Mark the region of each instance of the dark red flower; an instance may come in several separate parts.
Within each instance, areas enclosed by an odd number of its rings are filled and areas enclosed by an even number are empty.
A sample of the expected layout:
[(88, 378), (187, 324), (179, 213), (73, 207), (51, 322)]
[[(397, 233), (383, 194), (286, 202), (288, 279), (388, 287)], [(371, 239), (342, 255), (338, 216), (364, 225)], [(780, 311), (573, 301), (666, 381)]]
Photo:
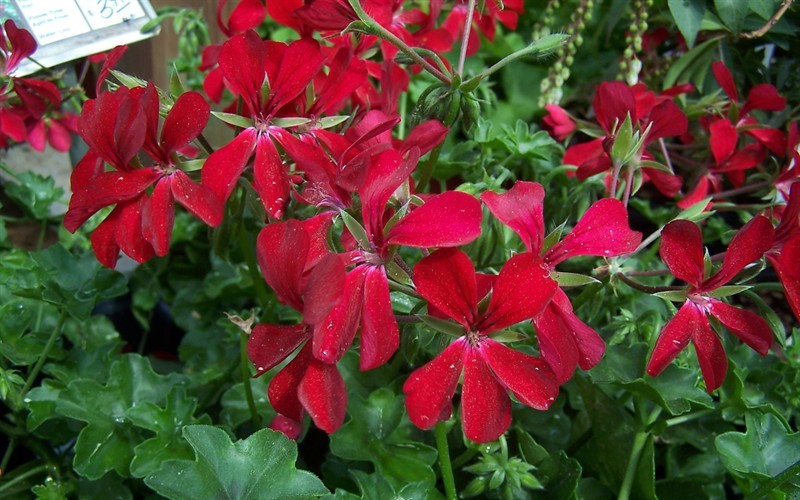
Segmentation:
[[(641, 233), (630, 230), (627, 212), (621, 201), (614, 199), (603, 199), (593, 204), (570, 232), (548, 250), (543, 252), (544, 232), (543, 204), (545, 195), (543, 187), (537, 183), (518, 181), (508, 192), (501, 194), (490, 192), (483, 193), (481, 198), (495, 217), (515, 231), (521, 238), (528, 252), (538, 255), (542, 254), (542, 265), (550, 272), (554, 272), (556, 265), (574, 256), (589, 255), (608, 257), (623, 255), (636, 249), (641, 240)], [(601, 337), (574, 314), (568, 297), (559, 289), (552, 301), (548, 303), (543, 312), (533, 318), (543, 359), (550, 365), (560, 383), (569, 379), (577, 366), (587, 370), (597, 364), (603, 356), (605, 346)]]
[(344, 266), (339, 257), (329, 253), (325, 237), (332, 220), (333, 213), (327, 213), (303, 221), (293, 220), (269, 224), (259, 233), (257, 248), (259, 264), (266, 281), (273, 288), (279, 301), (303, 313), (303, 323), (296, 325), (259, 324), (255, 326), (249, 338), (247, 348), (248, 356), (256, 368), (256, 376), (262, 375), (286, 359), (299, 349), (297, 354), (269, 383), (268, 394), (271, 404), (278, 414), (270, 426), (296, 439), (302, 426), (303, 412), (308, 412), (316, 426), (330, 433), (335, 432), (344, 420), (347, 396), (343, 381), (335, 365), (323, 362), (313, 356), (310, 340), (312, 336), (313, 324), (323, 319), (340, 298), (344, 283)]
[(701, 230), (695, 223), (684, 220), (671, 221), (662, 231), (660, 255), (674, 276), (688, 283), (685, 302), (678, 312), (661, 331), (648, 363), (647, 373), (655, 377), (664, 370), (689, 343), (693, 341), (707, 391), (712, 392), (722, 384), (727, 370), (727, 359), (721, 342), (711, 327), (708, 316), (713, 316), (729, 330), (761, 355), (766, 355), (773, 341), (771, 330), (766, 321), (755, 313), (729, 305), (714, 297), (714, 291), (727, 284), (744, 267), (763, 256), (772, 244), (774, 236), (772, 225), (764, 216), (756, 216), (736, 233), (727, 250), (721, 268), (712, 276), (706, 278)]
[(12, 73), (19, 65), (23, 60), (33, 54), (37, 48), (37, 44), (34, 38), (28, 30), (19, 28), (13, 20), (7, 19), (0, 30), (0, 75), (7, 75)]
[(479, 299), (474, 268), (468, 256), (457, 249), (442, 249), (421, 260), (414, 268), (414, 280), (418, 292), (434, 307), (464, 327), (464, 336), (457, 339), (433, 360), (413, 372), (403, 386), (410, 420), (421, 429), (430, 429), (437, 423), (448, 419), (452, 411), (452, 401), (459, 378), (464, 374), (461, 402), (462, 425), (467, 438), (476, 442), (494, 441), (505, 432), (511, 422), (511, 402), (507, 394), (508, 390), (522, 403), (539, 410), (546, 410), (558, 395), (558, 385), (548, 366), (541, 360), (509, 348), (491, 338), (491, 334), (509, 326), (528, 319), (541, 312), (556, 290), (556, 286), (536, 255), (527, 252), (513, 256), (502, 268), (493, 285), (488, 307), (481, 313), (478, 308)]
[[(63, 224), (72, 233), (101, 208), (112, 205), (117, 206), (92, 235), (93, 247), (100, 263), (114, 268), (119, 249), (135, 260), (143, 262), (155, 255), (164, 256), (169, 248), (176, 201), (207, 224), (214, 226), (221, 222), (221, 204), (214, 194), (188, 177), (175, 162), (176, 154), (198, 136), (207, 123), (210, 108), (200, 94), (193, 92), (184, 93), (176, 100), (166, 118), (159, 137), (158, 133), (159, 101), (155, 87), (151, 84), (146, 88), (128, 89), (122, 86), (116, 92), (107, 92), (85, 104), (79, 123), (79, 132), (91, 149), (73, 172), (71, 178), (73, 194)], [(142, 148), (153, 162), (149, 167), (137, 168), (133, 161)], [(114, 170), (105, 172), (104, 162), (110, 164)]]
[(766, 254), (767, 259), (775, 270), (777, 275), (783, 286), (786, 298), (796, 318), (800, 321), (800, 182), (795, 182), (791, 187), (790, 194), (787, 205), (782, 213), (780, 223), (775, 230), (775, 241)]
[(557, 105), (553, 104), (546, 104), (545, 109), (548, 113), (542, 120), (544, 129), (555, 139), (559, 141), (565, 141), (576, 129), (576, 125), (574, 121), (564, 109)]

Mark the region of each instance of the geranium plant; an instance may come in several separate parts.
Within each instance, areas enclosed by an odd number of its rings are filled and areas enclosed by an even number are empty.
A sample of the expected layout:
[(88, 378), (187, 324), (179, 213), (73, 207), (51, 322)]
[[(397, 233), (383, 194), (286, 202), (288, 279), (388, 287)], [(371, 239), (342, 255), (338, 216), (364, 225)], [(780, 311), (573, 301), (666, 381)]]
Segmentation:
[(69, 149), (73, 134), (87, 146), (72, 170), (68, 209), (57, 221), (48, 208), (61, 195), (43, 177), (18, 173), (4, 185), (7, 202), (22, 215), (4, 217), (8, 226), (31, 218), (43, 234), (32, 250), (7, 241), (0, 253), (0, 391), (6, 411), (0, 429), (7, 439), (0, 465), (0, 497), (74, 498), (560, 498), (795, 497), (800, 491), (800, 438), (797, 429), (800, 371), (800, 186), (798, 182), (797, 74), (789, 35), (797, 24), (787, 4), (634, 2), (607, 9), (591, 1), (535, 3), (485, 1), (242, 0), (213, 6), (224, 41), (212, 46), (197, 12), (165, 8), (152, 23), (189, 18), (196, 43), (183, 42), (172, 80), (162, 85), (116, 70), (125, 46), (96, 59), (97, 81), (66, 87), (57, 72), (29, 79), (12, 76), (21, 59), (35, 55), (35, 39), (9, 19), (0, 33), (0, 143)]

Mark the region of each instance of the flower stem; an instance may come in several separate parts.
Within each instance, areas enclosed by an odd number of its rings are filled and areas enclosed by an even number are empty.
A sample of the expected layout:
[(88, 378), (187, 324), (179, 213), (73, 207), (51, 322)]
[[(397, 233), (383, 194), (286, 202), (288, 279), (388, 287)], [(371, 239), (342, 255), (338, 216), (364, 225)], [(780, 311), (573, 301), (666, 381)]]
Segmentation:
[(66, 318), (67, 314), (66, 310), (62, 310), (56, 325), (51, 334), (35, 365), (29, 374), (25, 384), (20, 393), (20, 399), (23, 400), (26, 393), (30, 390), (57, 340), (60, 335), (61, 329)]
[(438, 450), (439, 462), (447, 500), (455, 500), (457, 496), (455, 484), (447, 441), (447, 434), (445, 426), (446, 422), (439, 422), (435, 427), (435, 437)]
[(618, 500), (628, 500), (630, 496), (632, 487), (639, 464), (642, 452), (646, 443), (649, 433), (640, 430), (635, 436), (629, 459), (622, 485), (619, 491)]
[(47, 470), (50, 466), (44, 464), (37, 467), (35, 467), (23, 473), (3, 484), (0, 488), (0, 492), (7, 490), (16, 484), (28, 478), (29, 477), (34, 476)]
[(252, 243), (244, 229), (240, 228), (238, 237), (241, 251), (243, 255), (257, 295), (258, 301), (262, 309), (262, 314), (270, 314), (272, 302), (267, 286), (263, 278), (259, 272), (256, 258)]
[(256, 407), (250, 382), (251, 376), (249, 366), (249, 360), (247, 354), (247, 343), (248, 337), (244, 332), (240, 332), (240, 360), (242, 379), (244, 389), (248, 407), (252, 421), (257, 430), (262, 427), (262, 423)]
[(629, 286), (635, 289), (651, 294), (661, 292), (682, 290), (684, 287), (674, 286), (649, 286), (638, 282), (631, 279), (623, 273), (618, 273), (614, 275), (623, 282)]
[(392, 44), (416, 63), (423, 67), (427, 71), (435, 77), (447, 85), (451, 85), (451, 79), (438, 69), (427, 61), (412, 48), (369, 16), (357, 0), (349, 0), (350, 5), (361, 21), (365, 23), (372, 34)]
[(758, 500), (764, 497), (769, 493), (775, 490), (782, 485), (799, 474), (800, 474), (800, 461), (798, 461), (777, 475), (761, 485), (760, 487), (751, 493), (745, 496), (745, 500)]
[(467, 8), (468, 10), (464, 26), (460, 50), (459, 60), (457, 74), (462, 77), (463, 74), (464, 66), (466, 58), (469, 38), (471, 30), (475, 6), (475, 0), (469, 0)]

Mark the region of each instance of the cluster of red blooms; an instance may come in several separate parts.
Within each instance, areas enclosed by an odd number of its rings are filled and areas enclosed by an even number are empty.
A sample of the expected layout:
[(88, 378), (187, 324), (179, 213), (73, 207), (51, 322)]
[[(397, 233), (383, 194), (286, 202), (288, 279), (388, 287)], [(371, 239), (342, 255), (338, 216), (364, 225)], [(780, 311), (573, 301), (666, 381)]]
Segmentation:
[[(183, 171), (198, 152), (189, 146), (205, 129), (211, 108), (202, 94), (187, 91), (172, 101), (151, 85), (103, 92), (85, 105), (77, 130), (91, 148), (72, 174), (73, 195), (64, 225), (73, 232), (103, 207), (115, 207), (90, 237), (99, 261), (113, 268), (120, 251), (140, 262), (168, 253), (176, 201), (209, 226), (217, 226), (225, 216), (225, 204), (240, 184), (250, 181), (269, 219), (257, 238), (257, 255), (262, 274), (281, 302), (303, 315), (297, 325), (258, 324), (249, 336), (248, 353), (259, 376), (290, 359), (271, 380), (267, 395), (278, 415), (270, 426), (296, 438), (306, 412), (319, 428), (332, 433), (344, 422), (347, 394), (337, 363), (359, 336), (360, 369), (369, 371), (386, 363), (399, 348), (400, 331), (389, 292), (396, 284), (425, 300), (430, 321), (446, 324), (456, 337), (438, 356), (409, 375), (403, 387), (409, 418), (424, 430), (450, 418), (456, 387), (461, 379), (461, 417), (466, 437), (479, 443), (497, 439), (511, 425), (511, 394), (526, 406), (547, 410), (576, 368), (589, 369), (599, 362), (606, 348), (600, 335), (574, 315), (570, 301), (554, 279), (556, 266), (574, 256), (616, 257), (636, 251), (642, 235), (630, 229), (625, 204), (612, 197), (595, 202), (558, 243), (545, 245), (544, 188), (537, 183), (518, 181), (505, 193), (484, 192), (479, 199), (465, 192), (415, 193), (412, 175), (421, 157), (443, 142), (449, 130), (436, 120), (423, 122), (398, 141), (390, 132), (399, 121), (396, 98), (408, 88), (408, 71), (394, 62), (396, 47), (375, 36), (355, 36), (342, 31), (360, 18), (346, 0), (268, 2), (241, 0), (228, 20), (218, 19), (229, 40), (204, 52), (207, 98), (218, 103), (227, 92), (236, 99), (222, 118), (237, 127), (233, 140), (209, 153), (199, 171)], [(664, 230), (663, 256), (677, 277), (688, 281), (687, 302), (659, 340), (648, 371), (659, 372), (691, 338), (697, 347), (709, 391), (717, 386), (724, 369), (705, 314), (713, 315), (761, 353), (769, 347), (772, 337), (755, 316), (713, 299), (713, 292), (765, 251), (788, 278), (794, 271), (781, 264), (798, 245), (796, 200), (785, 227), (774, 232), (768, 219), (759, 216), (736, 238), (721, 270), (712, 278), (704, 278), (699, 230), (693, 223), (673, 223)], [(642, 148), (661, 138), (685, 133), (686, 120), (671, 96), (615, 83), (601, 86), (594, 108), (606, 136), (585, 147), (580, 177), (601, 173), (614, 163), (608, 153), (618, 123), (630, 114), (634, 126), (648, 132)], [(429, 11), (402, 10), (403, 2), (364, 1), (363, 8), (382, 28), (409, 45), (443, 53), (451, 48), (469, 21), (491, 40), (497, 21), (512, 29), (523, 2), (506, 2), (504, 11), (487, 1), (487, 10), (470, 21), (464, 4), (458, 1), (449, 13), (442, 13), (442, 2), (432, 2)], [(483, 207), (520, 237), (526, 249), (507, 260), (497, 275), (479, 274), (466, 253), (456, 248), (480, 237)], [(508, 327), (528, 320), (535, 326), (540, 356), (523, 353), (504, 344)], [(291, 43), (264, 41), (253, 30), (268, 15), (301, 35)], [(664, 192), (675, 196), (681, 186), (679, 177), (653, 168), (645, 174)], [(417, 249), (421, 257), (412, 269), (401, 256), (401, 249)], [(301, 220), (292, 216), (298, 206), (313, 207), (316, 215)], [(170, 108), (159, 128), (159, 108)], [(477, 36), (471, 36), (469, 50), (476, 50)], [(310, 36), (322, 32), (324, 44)]]
[(24, 60), (35, 52), (37, 44), (33, 36), (27, 30), (17, 27), (13, 20), (8, 19), (0, 28), (0, 148), (4, 148), (14, 143), (26, 142), (37, 151), (43, 151), (47, 144), (59, 151), (66, 151), (70, 148), (72, 134), (76, 132), (76, 115), (65, 110), (62, 104), (62, 92), (52, 81), (34, 78), (22, 78), (10, 76)]

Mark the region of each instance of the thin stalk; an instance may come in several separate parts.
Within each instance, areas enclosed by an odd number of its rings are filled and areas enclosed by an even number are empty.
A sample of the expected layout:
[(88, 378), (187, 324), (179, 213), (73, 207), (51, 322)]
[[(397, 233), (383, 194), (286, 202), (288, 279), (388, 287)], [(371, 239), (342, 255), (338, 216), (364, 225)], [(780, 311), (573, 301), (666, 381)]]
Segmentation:
[(369, 16), (357, 0), (349, 0), (349, 3), (360, 20), (366, 24), (373, 35), (380, 37), (393, 45), (415, 62), (421, 66), (435, 77), (447, 85), (451, 85), (451, 79), (438, 69), (427, 61), (404, 42), (392, 33), (386, 29)]
[(16, 484), (30, 477), (38, 474), (47, 470), (49, 466), (45, 464), (31, 469), (23, 473), (4, 484), (0, 488), (0, 493), (7, 490)]
[(457, 495), (448, 446), (445, 422), (439, 422), (435, 427), (435, 439), (437, 444), (440, 468), (445, 489), (446, 498), (449, 500), (456, 500)]
[(654, 241), (660, 237), (663, 228), (659, 228), (659, 229), (650, 234), (645, 240), (644, 239), (631, 255), (635, 254), (639, 252), (648, 246)]
[(240, 364), (243, 384), (248, 407), (252, 421), (257, 430), (262, 427), (262, 423), (256, 407), (250, 382), (251, 378), (249, 367), (249, 359), (247, 355), (247, 343), (248, 337), (244, 332), (240, 332)]
[(618, 500), (628, 500), (630, 497), (631, 491), (640, 460), (643, 449), (647, 441), (648, 433), (640, 430), (635, 436), (629, 459), (622, 485), (619, 491)]
[(204, 149), (207, 154), (210, 154), (214, 152), (214, 148), (212, 147), (210, 143), (205, 136), (201, 133), (197, 136), (197, 139), (202, 148)]
[(407, 286), (393, 281), (389, 281), (389, 289), (395, 291), (399, 291), (413, 297), (422, 299), (422, 296), (418, 294), (415, 290)]
[(667, 419), (665, 422), (666, 427), (669, 427), (685, 423), (702, 418), (710, 414), (716, 413), (720, 409), (706, 409), (682, 415)]
[(762, 498), (799, 474), (800, 474), (800, 461), (798, 461), (771, 479), (764, 483), (757, 489), (745, 497), (745, 500), (758, 500)]
[(264, 313), (268, 313), (271, 309), (272, 301), (266, 284), (259, 271), (255, 253), (253, 249), (253, 245), (243, 227), (239, 231), (238, 237), (241, 250), (246, 262), (248, 270), (254, 285), (259, 303)]
[(471, 30), (475, 6), (475, 0), (469, 0), (467, 9), (468, 9), (465, 21), (461, 43), (457, 74), (462, 77), (467, 53), (468, 43)]
[(744, 194), (760, 190), (761, 189), (772, 186), (775, 180), (769, 179), (752, 184), (733, 189), (722, 191), (712, 195), (712, 199), (719, 199), (737, 195)]
[(61, 313), (58, 319), (57, 323), (50, 336), (35, 365), (29, 374), (25, 384), (20, 394), (20, 399), (24, 399), (25, 394), (29, 391), (36, 379), (60, 334), (64, 322), (66, 319), (67, 313), (64, 309)]
[(478, 454), (478, 451), (474, 449), (468, 449), (452, 461), (452, 468), (458, 469), (462, 466), (467, 463)]
[(629, 163), (628, 168), (626, 173), (625, 186), (623, 198), (623, 205), (627, 208), (630, 197), (632, 193), (632, 186), (633, 176), (634, 170), (633, 163)]
[(3, 456), (2, 461), (0, 461), (0, 473), (6, 470), (11, 456), (13, 452), (16, 445), (16, 440), (10, 438), (9, 443)]
[(667, 291), (675, 291), (683, 289), (683, 287), (673, 286), (649, 286), (638, 282), (631, 279), (623, 273), (618, 273), (614, 275), (623, 282), (629, 286), (633, 288), (650, 294)]
[(615, 162), (613, 167), (611, 183), (609, 191), (609, 196), (614, 197), (615, 199), (620, 174), (622, 166), (622, 163)]

